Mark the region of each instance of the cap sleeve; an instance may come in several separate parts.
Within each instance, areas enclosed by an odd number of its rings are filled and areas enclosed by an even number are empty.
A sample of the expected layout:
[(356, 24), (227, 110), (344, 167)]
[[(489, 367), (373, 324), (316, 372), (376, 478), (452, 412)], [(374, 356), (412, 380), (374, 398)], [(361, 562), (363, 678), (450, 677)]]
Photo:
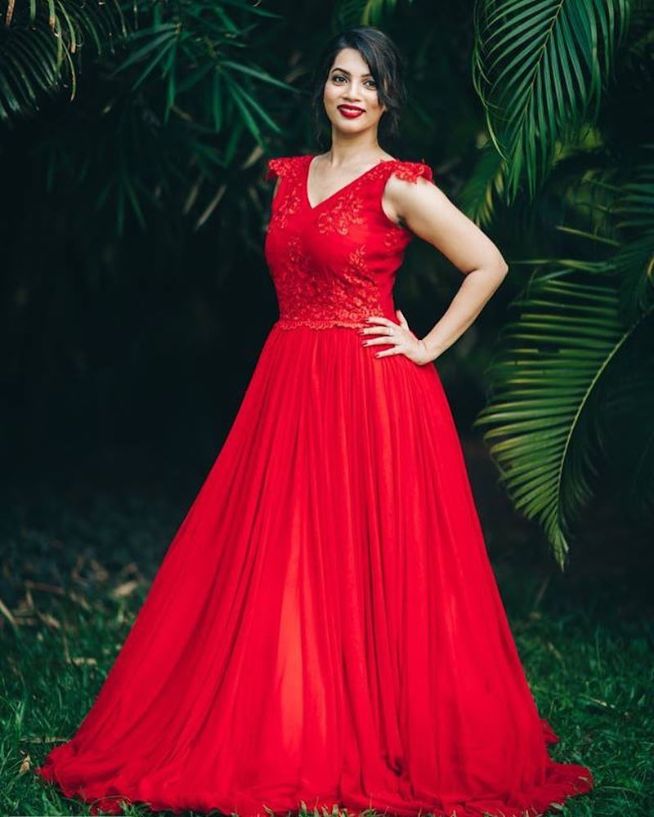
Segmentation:
[(402, 161), (397, 163), (391, 172), (399, 178), (411, 182), (416, 183), (419, 177), (422, 177), (429, 181), (433, 181), (433, 173), (430, 166), (423, 162)]
[(293, 157), (275, 157), (269, 159), (266, 166), (265, 180), (268, 181), (285, 175), (289, 167)]

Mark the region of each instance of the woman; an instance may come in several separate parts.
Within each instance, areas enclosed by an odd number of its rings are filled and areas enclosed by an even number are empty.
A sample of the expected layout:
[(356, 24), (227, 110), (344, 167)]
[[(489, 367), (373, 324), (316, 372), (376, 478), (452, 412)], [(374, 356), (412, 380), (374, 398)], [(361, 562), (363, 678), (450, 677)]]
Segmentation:
[[(209, 474), (167, 552), (139, 614), (92, 708), (71, 740), (52, 750), (38, 772), (66, 792), (93, 802), (95, 810), (120, 811), (120, 801), (146, 802), (153, 809), (235, 812), (242, 816), (339, 805), (354, 813), (367, 808), (408, 817), (422, 812), (451, 817), (530, 817), (593, 785), (588, 768), (551, 761), (545, 747), (557, 737), (538, 713), (518, 656), (487, 555), (452, 416), (433, 361), (467, 329), (506, 275), (507, 265), (495, 245), (436, 188), (427, 164), (399, 160), (379, 148), (378, 128), (396, 123), (403, 95), (398, 52), (388, 38), (374, 27), (347, 31), (330, 43), (318, 74), (319, 100), (333, 129), (328, 153), (270, 159), (268, 177), (277, 176), (265, 249), (281, 312), (267, 338), (234, 423)], [(417, 338), (392, 300), (393, 279), (414, 234), (428, 241), (455, 263), (466, 277), (450, 307), (425, 337)]]

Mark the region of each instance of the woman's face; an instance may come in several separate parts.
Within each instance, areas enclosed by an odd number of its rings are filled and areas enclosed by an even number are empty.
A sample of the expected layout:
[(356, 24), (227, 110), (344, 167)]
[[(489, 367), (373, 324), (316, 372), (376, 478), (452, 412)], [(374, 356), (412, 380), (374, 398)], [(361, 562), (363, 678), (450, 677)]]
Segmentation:
[(344, 48), (337, 54), (329, 71), (324, 88), (323, 100), (326, 113), (333, 127), (346, 133), (357, 133), (372, 128), (376, 129), (385, 107), (379, 103), (376, 83), (371, 74), (370, 69), (358, 51), (352, 48)]

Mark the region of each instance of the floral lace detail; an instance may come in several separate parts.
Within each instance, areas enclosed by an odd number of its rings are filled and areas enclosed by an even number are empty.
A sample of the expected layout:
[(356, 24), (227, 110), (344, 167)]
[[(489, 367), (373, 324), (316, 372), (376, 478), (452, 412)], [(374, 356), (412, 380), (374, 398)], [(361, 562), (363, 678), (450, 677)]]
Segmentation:
[(300, 237), (296, 235), (289, 237), (285, 261), (281, 272), (277, 272), (274, 276), (274, 280), (278, 295), (280, 318), (290, 315), (297, 315), (301, 313), (309, 301), (315, 297), (310, 261), (302, 246)]
[(274, 179), (283, 175), (285, 169), (290, 159), (280, 157), (269, 159), (266, 166), (265, 179), (267, 181)]
[[(346, 265), (342, 272), (342, 278), (339, 282), (343, 290), (338, 296), (342, 298), (340, 314), (353, 322), (375, 314), (379, 315), (383, 310), (379, 298), (379, 290), (376, 277), (369, 269), (366, 257), (366, 249), (364, 245), (360, 245), (349, 254)], [(342, 308), (345, 303), (346, 309)]]
[(281, 329), (304, 327), (319, 329), (335, 327), (361, 328), (369, 316), (392, 315), (392, 283), (404, 250), (413, 235), (407, 227), (392, 222), (382, 210), (381, 201), (387, 180), (393, 174), (404, 180), (416, 182), (421, 176), (431, 181), (433, 171), (423, 162), (383, 161), (314, 207), (310, 205), (306, 192), (306, 175), (311, 156), (279, 157), (268, 161), (267, 177), (282, 176), (283, 180), (273, 201), (271, 218), (266, 241), (266, 254), (277, 294), (280, 315), (274, 326)]
[(416, 183), (419, 177), (424, 177), (429, 181), (433, 180), (433, 173), (429, 165), (423, 162), (397, 161), (392, 171), (392, 174), (403, 180)]
[[(395, 175), (400, 179), (415, 183), (421, 176), (431, 180), (433, 175), (430, 167), (423, 162), (404, 162), (397, 160), (382, 161), (368, 172), (362, 175), (341, 192), (339, 191), (312, 209), (316, 209), (323, 204), (328, 204), (327, 209), (318, 214), (317, 227), (322, 234), (333, 231), (343, 235), (348, 235), (351, 225), (364, 223), (362, 213), (364, 201), (358, 189), (361, 184), (368, 183), (372, 177), (384, 177), (390, 168), (390, 175)], [(385, 245), (390, 249), (394, 249), (402, 245), (402, 238), (396, 239), (399, 230), (400, 237), (407, 233), (406, 228), (399, 225), (391, 225), (391, 231), (385, 237)]]
[[(426, 164), (422, 162), (405, 162), (396, 162), (389, 175), (394, 175), (403, 180), (414, 183), (421, 177), (425, 178), (430, 181), (433, 179), (433, 173), (430, 167)], [(383, 233), (382, 239), (384, 247), (391, 252), (395, 252), (401, 250), (411, 239), (412, 233), (405, 225), (393, 223), (389, 218), (387, 228)]]
[(351, 188), (336, 197), (334, 203), (320, 213), (317, 220), (317, 228), (321, 233), (336, 232), (342, 235), (348, 235), (351, 225), (364, 223), (361, 214), (363, 203), (361, 196), (357, 194), (355, 189)]
[(288, 274), (283, 282), (276, 280), (279, 287), (280, 316), (275, 325), (281, 328), (294, 328), (300, 326), (323, 329), (335, 326), (350, 327), (360, 327), (367, 316), (382, 314), (383, 309), (379, 299), (379, 290), (374, 274), (369, 271), (366, 261), (365, 247), (361, 245), (349, 253), (346, 263), (337, 276), (326, 276), (311, 268), (310, 261), (302, 249), (299, 238), (295, 237), (289, 240)]
[(409, 243), (412, 237), (411, 231), (403, 225), (393, 223), (389, 220), (388, 226), (384, 231), (382, 237), (383, 244), (385, 249), (392, 253), (399, 251)]
[(289, 218), (298, 212), (301, 202), (300, 173), (301, 167), (297, 157), (278, 157), (268, 160), (265, 178), (269, 180), (276, 177), (280, 177), (284, 179), (272, 201), (270, 223), (274, 222), (282, 229), (286, 228)]
[[(364, 325), (362, 322), (365, 318), (365, 316), (359, 320), (335, 319), (303, 318), (280, 318), (272, 325), (281, 329), (293, 329), (303, 327), (314, 329), (327, 329), (339, 327), (352, 329), (353, 328), (360, 329)], [(379, 310), (369, 315), (380, 315)]]
[(288, 176), (297, 176), (300, 171), (300, 166), (303, 156), (288, 156), (286, 157), (278, 157), (270, 158), (267, 162), (265, 176), (266, 181), (279, 177)]

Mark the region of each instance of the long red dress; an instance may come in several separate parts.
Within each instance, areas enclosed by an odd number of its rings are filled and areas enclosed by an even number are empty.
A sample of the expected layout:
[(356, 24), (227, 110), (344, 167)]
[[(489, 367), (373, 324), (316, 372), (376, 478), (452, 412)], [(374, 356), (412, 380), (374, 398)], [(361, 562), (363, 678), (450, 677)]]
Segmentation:
[(246, 817), (338, 805), (353, 814), (367, 808), (408, 817), (421, 813), (452, 817), (531, 817), (594, 785), (588, 767), (552, 761), (545, 746), (558, 738), (537, 710), (509, 626), (484, 542), (457, 433), (435, 365), (417, 365), (404, 355), (374, 356), (389, 345), (363, 346), (358, 330), (369, 316), (384, 316), (397, 323), (391, 289), (412, 233), (388, 219), (380, 203), (390, 174), (412, 181), (433, 176), (426, 163), (385, 160), (313, 207), (306, 190), (310, 154), (270, 159), (267, 177), (282, 176), (265, 241), (265, 253), (278, 298), (280, 316), (269, 332), (229, 434), (168, 550), (135, 621), (93, 705), (73, 737), (51, 751), (37, 772), (65, 792), (93, 802), (92, 809), (120, 813), (120, 800), (146, 803), (154, 810), (217, 810)]

